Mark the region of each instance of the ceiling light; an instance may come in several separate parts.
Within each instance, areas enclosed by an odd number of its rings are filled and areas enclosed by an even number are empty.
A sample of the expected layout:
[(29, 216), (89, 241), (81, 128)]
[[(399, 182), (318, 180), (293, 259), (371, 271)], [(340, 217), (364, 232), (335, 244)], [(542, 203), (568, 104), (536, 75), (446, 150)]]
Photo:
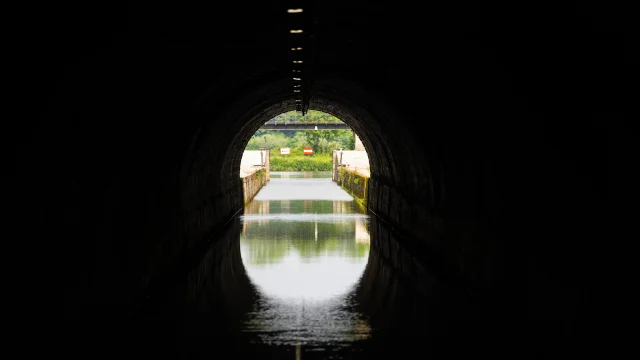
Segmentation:
[(295, 34), (301, 33), (304, 31), (302, 30), (290, 30), (290, 33)]
[(302, 13), (303, 11), (303, 9), (288, 9), (287, 12), (290, 13)]
[(298, 81), (302, 79), (300, 78), (293, 78), (293, 80), (294, 80)]

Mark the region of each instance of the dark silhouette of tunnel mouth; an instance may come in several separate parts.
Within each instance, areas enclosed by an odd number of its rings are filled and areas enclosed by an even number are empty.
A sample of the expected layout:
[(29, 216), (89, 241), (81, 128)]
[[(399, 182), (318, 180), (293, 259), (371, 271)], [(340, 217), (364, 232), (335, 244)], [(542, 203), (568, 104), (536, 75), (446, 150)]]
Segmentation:
[[(327, 90), (318, 89), (310, 101), (309, 109), (321, 111), (334, 116), (346, 123), (361, 139), (369, 157), (372, 176), (381, 172), (388, 176), (395, 177), (389, 150), (379, 145), (384, 144), (384, 138), (380, 138), (380, 120), (370, 111), (345, 97), (335, 93), (335, 89), (328, 88)], [(233, 127), (237, 130), (236, 135), (229, 144), (226, 159), (233, 159), (224, 164), (223, 168), (230, 172), (236, 173), (235, 169), (239, 168), (241, 156), (251, 136), (267, 121), (283, 113), (296, 110), (296, 97), (282, 91), (282, 93), (275, 92), (264, 101), (255, 101), (253, 106), (245, 106), (245, 111), (231, 110), (232, 115), (225, 116), (228, 120), (237, 123)], [(252, 100), (259, 100), (263, 93), (259, 91), (246, 96), (246, 101), (240, 101), (243, 105)], [(345, 88), (355, 88), (355, 84), (347, 84)], [(359, 90), (351, 89), (359, 92), (359, 97), (364, 97), (363, 92)], [(290, 84), (286, 83), (276, 84), (282, 87), (286, 87)]]
[[(489, 318), (496, 339), (526, 334), (521, 349), (554, 348), (544, 337), (571, 335), (584, 341), (603, 329), (591, 315), (608, 293), (602, 267), (592, 265), (621, 227), (608, 221), (613, 199), (628, 199), (627, 193), (614, 197), (611, 174), (631, 168), (637, 142), (636, 124), (629, 121), (630, 39), (624, 9), (586, 4), (533, 8), (524, 4), (430, 3), (427, 13), (391, 3), (316, 1), (301, 16), (308, 20), (304, 29), (304, 94), (309, 107), (341, 118), (362, 140), (370, 161), (367, 207), (384, 226), (377, 231), (384, 237), (395, 231), (407, 252), (399, 256), (385, 240), (373, 246), (395, 269), (413, 274), (404, 257), (421, 258), (419, 262), (465, 280), (477, 304), (477, 315)], [(227, 3), (208, 2), (198, 6), (176, 4), (172, 6), (83, 7), (84, 17), (63, 6), (30, 8), (27, 47), (38, 64), (30, 67), (29, 90), (35, 90), (24, 109), (28, 121), (7, 121), (7, 174), (10, 213), (25, 219), (20, 231), (28, 236), (33, 229), (63, 229), (65, 260), (53, 259), (64, 268), (64, 303), (72, 334), (94, 336), (93, 329), (109, 336), (168, 283), (179, 281), (214, 243), (222, 243), (223, 229), (244, 207), (243, 186), (238, 176), (243, 148), (264, 120), (297, 107), (292, 78), (291, 40), (289, 15), (281, 2)], [(622, 171), (623, 187), (630, 178)]]
[[(381, 183), (404, 191), (412, 197), (425, 198), (433, 185), (429, 180), (429, 174), (424, 172), (424, 162), (415, 166), (405, 158), (409, 155), (411, 129), (404, 128), (396, 113), (371, 91), (353, 82), (338, 78), (317, 78), (314, 84), (314, 89), (308, 109), (321, 111), (337, 117), (349, 126), (361, 139), (369, 158), (371, 178)], [(212, 171), (206, 162), (199, 159), (194, 153), (218, 152), (224, 154), (217, 158), (221, 172), (217, 177), (228, 184), (221, 184), (225, 188), (231, 188), (233, 179), (228, 174), (238, 174), (242, 154), (251, 136), (267, 121), (280, 114), (296, 109), (296, 98), (290, 91), (291, 85), (289, 80), (280, 80), (256, 87), (240, 96), (226, 109), (216, 109), (213, 98), (201, 102), (200, 107), (215, 120), (209, 124), (203, 124), (193, 142), (183, 170), (182, 181), (183, 192), (189, 192), (189, 186), (201, 186), (197, 181), (208, 181), (211, 177), (204, 176), (203, 172)], [(224, 123), (228, 136), (221, 137), (216, 124)]]
[[(195, 248), (197, 244), (208, 241), (223, 224), (239, 213), (244, 206), (242, 183), (239, 177), (242, 155), (251, 136), (267, 121), (280, 114), (296, 109), (296, 98), (291, 91), (290, 79), (280, 79), (247, 86), (247, 91), (235, 93), (233, 101), (223, 101), (210, 94), (204, 94), (195, 109), (203, 115), (201, 125), (191, 144), (182, 168), (180, 192), (184, 226), (182, 232), (186, 250)], [(368, 190), (368, 210), (395, 228), (408, 230), (405, 238), (423, 238), (429, 235), (424, 233), (423, 227), (428, 219), (423, 216), (425, 203), (437, 204), (438, 180), (426, 171), (428, 163), (417, 154), (412, 154), (410, 149), (419, 147), (411, 135), (412, 129), (407, 128), (401, 120), (401, 115), (395, 111), (372, 89), (345, 78), (316, 76), (309, 104), (309, 109), (321, 111), (337, 117), (349, 126), (361, 139), (369, 159), (370, 175)], [(222, 108), (219, 104), (230, 104)], [(418, 240), (416, 244), (426, 242)]]
[[(431, 168), (431, 162), (424, 158), (425, 153), (410, 151), (429, 144), (418, 144), (414, 129), (407, 127), (406, 114), (399, 113), (397, 104), (388, 104), (371, 88), (344, 78), (316, 76), (308, 108), (324, 112), (343, 120), (360, 138), (369, 158), (370, 172), (367, 211), (378, 219), (377, 224), (384, 224), (385, 230), (378, 230), (381, 240), (371, 247), (387, 259), (388, 266), (404, 269), (409, 283), (424, 279), (424, 271), (432, 272), (440, 279), (461, 288), (467, 286), (464, 276), (454, 267), (459, 256), (454, 242), (448, 249), (442, 240), (443, 227), (434, 225), (440, 210), (439, 206), (444, 200), (442, 173), (438, 167)], [(296, 109), (296, 97), (290, 92), (291, 84), (289, 80), (277, 80), (247, 87), (248, 91), (236, 93), (232, 100), (216, 101), (215, 96), (204, 96), (196, 108), (201, 115), (202, 122), (184, 162), (181, 178), (181, 203), (183, 210), (183, 237), (186, 250), (216, 238), (222, 225), (239, 214), (245, 205), (240, 170), (242, 155), (251, 136), (267, 121), (280, 114)]]

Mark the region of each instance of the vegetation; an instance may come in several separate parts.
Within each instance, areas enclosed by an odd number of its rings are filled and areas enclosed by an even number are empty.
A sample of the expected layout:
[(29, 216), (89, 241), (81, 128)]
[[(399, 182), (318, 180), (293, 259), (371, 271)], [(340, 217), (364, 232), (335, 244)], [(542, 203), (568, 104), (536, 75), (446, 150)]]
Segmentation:
[(332, 159), (330, 154), (315, 154), (310, 156), (300, 155), (282, 155), (278, 152), (272, 152), (270, 158), (270, 171), (332, 171)]
[[(365, 211), (367, 207), (367, 196), (366, 189), (368, 185), (368, 181), (366, 177), (363, 177), (354, 171), (345, 169), (344, 167), (339, 168), (338, 183), (340, 186), (352, 196), (353, 196), (356, 203)], [(361, 185), (360, 182), (361, 178), (363, 181)]]
[(306, 115), (302, 116), (301, 112), (293, 111), (287, 112), (279, 115), (268, 121), (274, 121), (278, 123), (283, 123), (287, 122), (292, 123), (296, 122), (299, 123), (342, 123), (342, 121), (334, 116), (320, 111), (314, 110), (309, 110)]
[[(319, 154), (330, 154), (334, 149), (339, 148), (349, 150), (353, 150), (355, 146), (355, 136), (352, 130), (296, 130), (276, 131), (258, 130), (249, 141), (245, 150), (257, 150), (265, 147), (272, 150), (272, 157), (283, 147), (287, 147), (291, 148), (291, 155), (303, 154), (303, 147), (312, 147), (314, 153), (313, 158)], [(293, 111), (282, 114), (273, 119), (278, 122), (315, 122), (320, 123), (337, 122), (341, 122), (337, 117), (321, 112), (312, 110), (304, 117), (298, 112)], [(294, 169), (293, 171), (303, 171), (303, 169)], [(330, 165), (331, 160), (330, 157), (328, 160)]]

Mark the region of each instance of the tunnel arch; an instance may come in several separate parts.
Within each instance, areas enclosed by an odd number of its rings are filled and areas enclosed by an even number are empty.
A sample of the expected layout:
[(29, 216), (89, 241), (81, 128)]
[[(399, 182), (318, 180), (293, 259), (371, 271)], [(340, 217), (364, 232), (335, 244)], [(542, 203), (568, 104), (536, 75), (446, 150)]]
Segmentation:
[[(523, 3), (431, 3), (427, 13), (393, 3), (318, 1), (309, 13), (310, 57), (312, 107), (339, 115), (357, 131), (374, 157), (369, 208), (410, 237), (403, 245), (416, 245), (408, 254), (428, 259), (424, 263), (447, 263), (474, 285), (472, 293), (485, 302), (477, 310), (500, 318), (504, 335), (531, 335), (530, 349), (540, 346), (539, 334), (592, 336), (599, 333), (592, 316), (596, 298), (603, 293), (602, 268), (593, 264), (616, 228), (605, 221), (611, 206), (610, 166), (633, 164), (637, 130), (627, 118), (629, 110), (630, 37), (620, 8), (574, 4), (532, 7)], [(19, 206), (8, 210), (26, 219), (20, 233), (62, 228), (65, 261), (53, 258), (65, 267), (65, 316), (77, 324), (72, 334), (104, 338), (87, 329), (111, 335), (171, 277), (181, 278), (184, 251), (207, 239), (218, 240), (217, 226), (226, 223), (241, 205), (242, 195), (235, 170), (243, 137), (251, 134), (252, 117), (274, 114), (290, 109), (289, 29), (283, 1), (241, 2), (160, 5), (132, 4), (125, 8), (86, 4), (82, 9), (58, 4), (26, 10), (31, 65), (25, 83), (36, 96), (28, 96), (25, 120), (6, 121), (10, 157), (7, 191)], [(353, 104), (376, 116), (372, 119), (358, 114)], [(428, 133), (420, 134), (402, 126), (424, 127)], [(382, 139), (388, 140), (386, 149), (378, 149)], [(402, 271), (411, 267), (400, 261)]]
[[(205, 114), (198, 134), (193, 140), (182, 170), (181, 181), (181, 195), (183, 209), (192, 223), (185, 223), (184, 233), (188, 244), (194, 244), (212, 228), (225, 221), (243, 207), (242, 187), (238, 175), (243, 151), (250, 138), (264, 122), (280, 114), (296, 108), (296, 99), (291, 92), (291, 83), (289, 79), (269, 80), (258, 86), (253, 84), (226, 107), (218, 108), (215, 92), (202, 97), (196, 111)], [(428, 169), (422, 153), (410, 134), (417, 129), (405, 126), (400, 114), (393, 110), (375, 91), (348, 78), (332, 76), (315, 77), (309, 108), (325, 112), (340, 118), (354, 130), (361, 139), (369, 157), (371, 172), (369, 192), (370, 210), (395, 224), (427, 221), (417, 209), (423, 202), (432, 203), (438, 191), (433, 184), (433, 175)], [(215, 199), (224, 199), (221, 203)]]

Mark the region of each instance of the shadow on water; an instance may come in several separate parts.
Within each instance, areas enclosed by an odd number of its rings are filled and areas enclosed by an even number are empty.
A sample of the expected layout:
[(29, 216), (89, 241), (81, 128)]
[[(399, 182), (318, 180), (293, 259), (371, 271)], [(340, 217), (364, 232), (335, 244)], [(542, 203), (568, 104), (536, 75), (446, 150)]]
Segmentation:
[[(136, 349), (146, 356), (192, 359), (232, 358), (257, 356), (282, 359), (349, 358), (388, 358), (405, 354), (420, 357), (444, 351), (449, 354), (478, 351), (468, 341), (478, 332), (464, 291), (441, 280), (403, 246), (397, 235), (375, 216), (363, 215), (353, 201), (335, 200), (254, 200), (227, 226), (223, 235), (213, 241), (185, 277), (178, 278), (140, 313), (125, 332), (127, 351)], [(320, 186), (338, 186), (329, 181)]]

